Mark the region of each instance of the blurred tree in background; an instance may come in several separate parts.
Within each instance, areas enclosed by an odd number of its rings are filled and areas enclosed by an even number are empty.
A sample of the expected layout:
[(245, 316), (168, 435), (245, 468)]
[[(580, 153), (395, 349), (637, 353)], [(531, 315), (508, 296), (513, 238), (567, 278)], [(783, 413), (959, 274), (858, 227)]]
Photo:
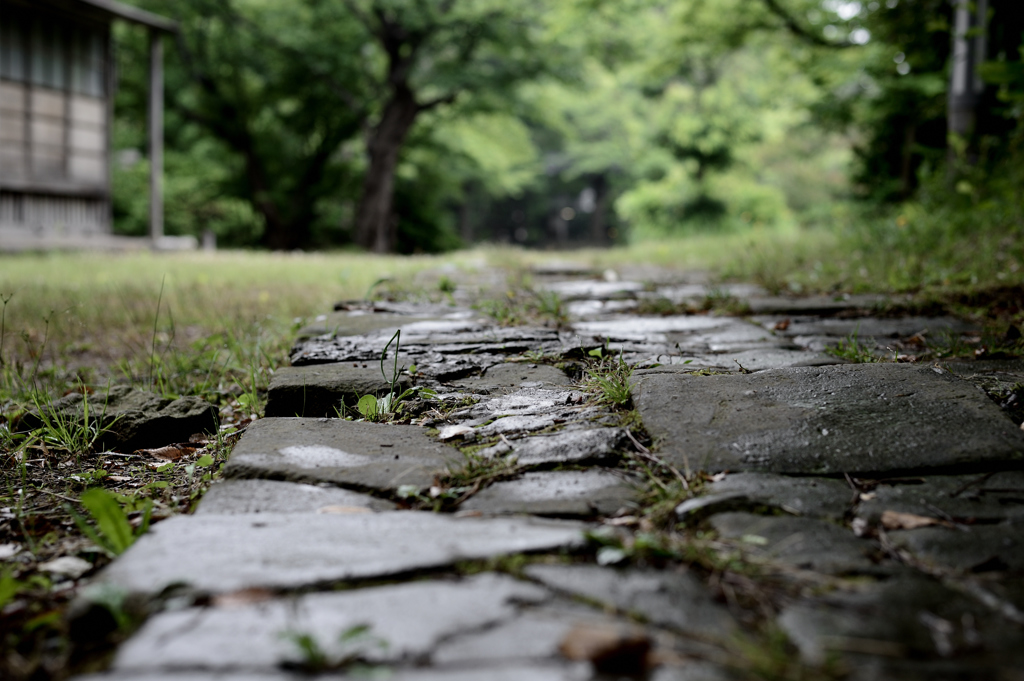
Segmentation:
[[(829, 223), (858, 204), (867, 209), (943, 215), (943, 225), (1019, 225), (1024, 74), (1020, 52), (1024, 20), (1018, 0), (871, 0), (549, 0), (136, 0), (136, 4), (179, 20), (183, 31), (168, 56), (167, 231), (190, 234), (211, 228), (224, 244), (282, 249), (353, 245), (380, 251), (437, 251), (480, 240), (537, 245), (607, 244), (630, 238)], [(117, 104), (115, 210), (119, 230), (142, 233), (145, 224), (145, 160), (136, 151), (144, 141), (145, 35), (129, 27), (119, 31), (121, 83)], [(963, 54), (974, 54), (966, 73), (983, 77), (967, 98), (950, 97)], [(968, 102), (971, 124), (950, 137), (949, 111)]]

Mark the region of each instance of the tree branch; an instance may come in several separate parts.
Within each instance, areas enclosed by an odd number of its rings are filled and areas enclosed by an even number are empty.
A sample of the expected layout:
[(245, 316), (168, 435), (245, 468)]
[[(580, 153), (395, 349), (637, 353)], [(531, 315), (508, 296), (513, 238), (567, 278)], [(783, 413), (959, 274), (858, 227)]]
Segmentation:
[(794, 35), (806, 41), (819, 46), (839, 49), (859, 46), (856, 44), (848, 41), (838, 42), (829, 41), (813, 32), (806, 29), (776, 0), (762, 0), (768, 9), (780, 19), (788, 30)]
[(422, 112), (427, 111), (442, 105), (449, 104), (455, 101), (459, 94), (459, 90), (417, 105), (417, 111)]

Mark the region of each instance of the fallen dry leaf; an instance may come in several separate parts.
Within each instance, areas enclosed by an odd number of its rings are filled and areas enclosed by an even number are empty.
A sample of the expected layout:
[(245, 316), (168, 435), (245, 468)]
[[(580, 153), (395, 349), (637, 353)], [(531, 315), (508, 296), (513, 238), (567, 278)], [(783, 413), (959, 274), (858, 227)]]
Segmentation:
[(787, 318), (778, 322), (774, 326), (774, 330), (783, 331), (787, 330), (791, 324), (791, 320)]
[(153, 449), (141, 449), (134, 452), (138, 454), (146, 455), (166, 461), (175, 461), (185, 456), (190, 455), (196, 451), (197, 447), (186, 444), (175, 444)]
[(316, 512), (322, 514), (360, 514), (370, 513), (374, 512), (370, 508), (356, 506), (334, 505), (330, 505), (318, 508)]
[(646, 633), (636, 628), (594, 624), (576, 624), (564, 637), (558, 647), (563, 656), (573, 661), (590, 661), (598, 672), (635, 673), (644, 671), (648, 664), (648, 654), (651, 649), (651, 642)]
[(211, 603), (214, 607), (227, 608), (232, 608), (241, 607), (270, 600), (274, 597), (274, 593), (267, 589), (258, 587), (252, 587), (228, 593), (217, 595), (211, 599)]
[(898, 530), (903, 529), (910, 530), (922, 527), (934, 525), (949, 525), (944, 521), (934, 518), (908, 513), (904, 513), (892, 511), (884, 511), (881, 517), (881, 524), (884, 529), (889, 530)]

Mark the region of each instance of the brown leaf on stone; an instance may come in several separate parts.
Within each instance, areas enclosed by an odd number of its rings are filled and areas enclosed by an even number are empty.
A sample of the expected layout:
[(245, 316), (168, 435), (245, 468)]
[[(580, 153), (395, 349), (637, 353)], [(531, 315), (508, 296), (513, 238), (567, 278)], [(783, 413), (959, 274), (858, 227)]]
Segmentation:
[(576, 624), (564, 637), (558, 647), (563, 656), (573, 661), (590, 661), (598, 672), (605, 673), (630, 674), (642, 672), (648, 667), (648, 655), (651, 649), (651, 642), (646, 633), (637, 629), (593, 624)]
[(778, 322), (774, 326), (774, 330), (780, 331), (784, 331), (788, 329), (791, 323), (791, 320), (787, 318)]
[(340, 505), (330, 505), (318, 508), (316, 512), (320, 514), (364, 514), (374, 512), (370, 509), (365, 507)]
[(258, 587), (251, 587), (233, 592), (217, 595), (211, 599), (211, 603), (214, 607), (227, 608), (234, 608), (241, 607), (270, 600), (274, 597), (274, 593), (267, 589)]
[(139, 449), (135, 453), (149, 456), (166, 461), (175, 461), (183, 457), (194, 453), (197, 447), (186, 444), (175, 444), (153, 449)]
[(910, 530), (933, 525), (948, 525), (944, 521), (934, 518), (914, 514), (891, 511), (886, 510), (882, 515), (880, 521), (883, 528), (887, 530)]

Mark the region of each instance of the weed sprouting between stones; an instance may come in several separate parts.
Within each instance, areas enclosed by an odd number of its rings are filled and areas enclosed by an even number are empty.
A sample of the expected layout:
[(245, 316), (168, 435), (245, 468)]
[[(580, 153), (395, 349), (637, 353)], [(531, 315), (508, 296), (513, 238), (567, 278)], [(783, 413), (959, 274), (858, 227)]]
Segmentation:
[[(385, 346), (381, 353), (380, 366), (382, 376), (389, 386), (387, 395), (379, 397), (372, 395), (365, 395), (360, 398), (356, 406), (357, 411), (366, 421), (379, 422), (390, 421), (396, 419), (402, 409), (405, 400), (414, 396), (432, 398), (437, 395), (431, 390), (414, 386), (400, 393), (396, 389), (400, 375), (407, 370), (404, 366), (400, 369), (398, 365), (398, 358), (400, 350), (400, 336), (401, 332), (399, 328)], [(394, 361), (390, 377), (385, 368), (388, 352), (393, 342), (395, 346)], [(416, 367), (409, 367), (409, 373), (416, 374)]]
[(856, 330), (844, 338), (839, 340), (834, 346), (830, 346), (825, 349), (825, 353), (844, 360), (856, 363), (873, 363), (883, 361), (875, 352), (874, 345), (861, 341)]
[(568, 312), (562, 300), (556, 293), (548, 291), (536, 291), (530, 288), (518, 290), (509, 290), (502, 296), (480, 300), (473, 307), (493, 319), (502, 326), (514, 326), (533, 323), (560, 328), (567, 326), (569, 322)]
[(586, 371), (587, 377), (583, 382), (584, 389), (594, 395), (598, 404), (604, 404), (613, 408), (628, 409), (632, 402), (630, 380), (632, 376), (633, 368), (622, 359), (621, 353), (617, 356), (608, 353), (606, 345), (591, 350), (587, 352), (588, 357), (592, 358), (589, 366)]

